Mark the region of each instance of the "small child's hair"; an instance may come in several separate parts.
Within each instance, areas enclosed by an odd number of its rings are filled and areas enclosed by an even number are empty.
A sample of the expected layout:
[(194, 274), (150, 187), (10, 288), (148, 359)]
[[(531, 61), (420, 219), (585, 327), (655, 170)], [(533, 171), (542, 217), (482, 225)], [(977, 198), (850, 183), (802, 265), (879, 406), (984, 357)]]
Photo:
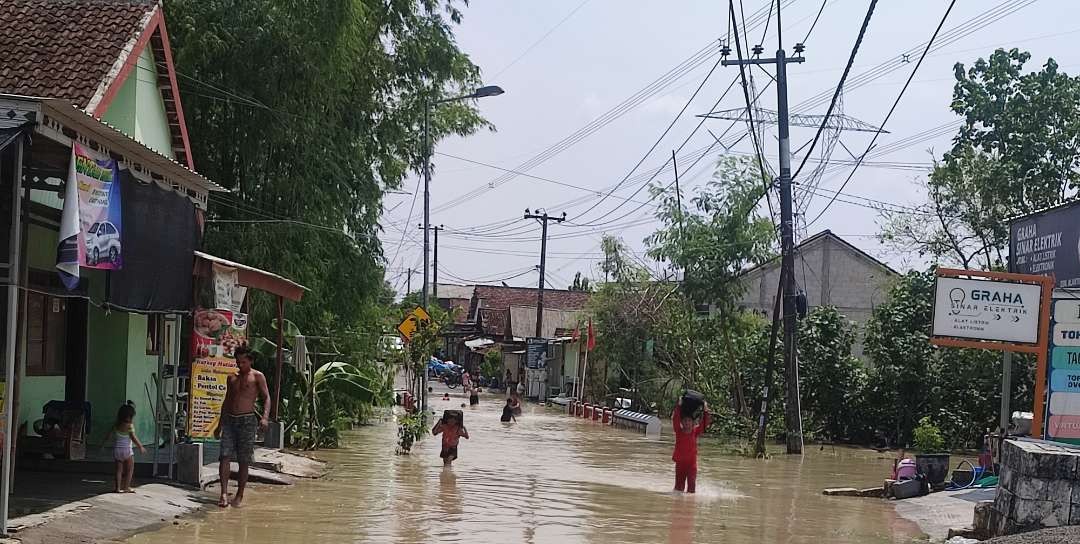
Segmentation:
[(128, 399), (118, 410), (115, 426), (118, 427), (124, 424), (131, 422), (134, 418), (136, 414), (134, 402)]

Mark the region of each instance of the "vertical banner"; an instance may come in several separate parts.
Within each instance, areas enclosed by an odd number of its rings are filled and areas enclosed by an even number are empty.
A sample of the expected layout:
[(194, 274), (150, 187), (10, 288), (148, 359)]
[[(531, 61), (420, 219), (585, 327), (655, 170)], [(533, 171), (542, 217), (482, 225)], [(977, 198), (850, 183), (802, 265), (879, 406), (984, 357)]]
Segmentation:
[(247, 343), (248, 315), (221, 309), (208, 310), (204, 309), (195, 312), (192, 345), (193, 362), (191, 372), (191, 391), (189, 397), (189, 408), (188, 435), (196, 439), (212, 439), (217, 425), (224, 400), (228, 376), (237, 372), (234, 354), (236, 348)]
[[(242, 303), (243, 295), (237, 293), (238, 289), (246, 291), (246, 289), (238, 285), (238, 271), (234, 268), (221, 265), (217, 263), (212, 263), (212, 275), (213, 279), (215, 307), (235, 311), (239, 311)], [(240, 299), (238, 305), (237, 298)]]
[(225, 399), (228, 377), (236, 373), (235, 359), (220, 357), (195, 359), (192, 368), (188, 433), (191, 438), (204, 439), (212, 438), (219, 423), (221, 410)]
[(56, 266), (65, 285), (72, 290), (79, 282), (79, 267), (113, 270), (122, 269), (122, 239), (121, 202), (118, 165), (114, 159), (97, 160), (92, 157), (77, 142), (73, 146), (66, 185), (57, 252)]
[(1070, 295), (1080, 297), (1080, 293), (1065, 293), (1060, 291), (1055, 294), (1052, 316), (1051, 341), (1047, 389), (1049, 398), (1047, 414), (1046, 435), (1049, 440), (1080, 445), (1080, 299)]

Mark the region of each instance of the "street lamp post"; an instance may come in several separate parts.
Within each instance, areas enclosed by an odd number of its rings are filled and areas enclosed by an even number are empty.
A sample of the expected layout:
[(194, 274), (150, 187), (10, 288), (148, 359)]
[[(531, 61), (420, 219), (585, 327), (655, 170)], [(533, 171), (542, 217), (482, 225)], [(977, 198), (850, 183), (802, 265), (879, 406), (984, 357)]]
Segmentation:
[[(423, 166), (424, 194), (423, 246), (424, 258), (423, 285), (421, 297), (421, 306), (427, 309), (428, 305), (429, 279), (431, 270), (430, 261), (430, 198), (431, 160), (433, 153), (433, 144), (430, 138), (431, 109), (434, 105), (463, 100), (484, 98), (503, 94), (504, 90), (498, 86), (484, 86), (469, 94), (460, 96), (425, 102), (423, 129), (424, 161)], [(426, 361), (423, 366), (421, 395), (423, 411), (428, 409), (427, 382), (428, 375)]]

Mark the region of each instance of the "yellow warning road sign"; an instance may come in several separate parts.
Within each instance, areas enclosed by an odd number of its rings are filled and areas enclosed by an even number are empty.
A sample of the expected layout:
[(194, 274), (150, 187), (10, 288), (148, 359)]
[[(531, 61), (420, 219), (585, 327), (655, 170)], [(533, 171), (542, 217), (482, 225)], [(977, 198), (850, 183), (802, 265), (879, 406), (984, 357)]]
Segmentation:
[(396, 327), (401, 335), (406, 341), (410, 341), (415, 333), (420, 327), (421, 324), (428, 324), (432, 321), (430, 316), (422, 307), (417, 307)]

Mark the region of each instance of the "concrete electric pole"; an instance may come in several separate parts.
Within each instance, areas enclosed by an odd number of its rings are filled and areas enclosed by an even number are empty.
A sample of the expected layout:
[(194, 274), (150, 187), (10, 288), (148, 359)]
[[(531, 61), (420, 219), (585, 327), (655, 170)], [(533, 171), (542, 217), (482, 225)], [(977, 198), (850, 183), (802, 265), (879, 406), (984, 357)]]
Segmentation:
[(548, 221), (554, 221), (560, 223), (566, 220), (566, 215), (565, 211), (560, 217), (549, 216), (546, 211), (534, 213), (530, 213), (530, 209), (525, 209), (524, 219), (536, 219), (541, 223), (542, 227), (539, 280), (537, 299), (537, 311), (535, 333), (535, 337), (542, 338), (543, 310), (543, 300), (545, 288), (546, 256), (546, 249), (548, 226)]
[[(781, 214), (782, 284), (782, 309), (783, 349), (786, 373), (787, 393), (785, 415), (787, 434), (787, 453), (792, 454), (802, 454), (803, 444), (797, 354), (796, 292), (794, 286), (794, 225), (789, 130), (790, 126), (787, 87), (786, 63), (803, 63), (802, 44), (796, 44), (795, 51), (800, 56), (787, 58), (782, 42), (779, 8), (776, 15), (779, 47), (774, 58), (760, 58), (761, 46), (754, 46), (754, 58), (744, 59), (738, 31), (734, 32), (738, 60), (722, 59), (723, 66), (739, 66), (741, 70), (753, 65), (772, 64), (776, 66), (777, 105), (777, 117), (779, 144), (779, 187)], [(744, 71), (743, 84), (747, 98), (747, 115), (752, 119), (753, 104), (749, 101)], [(729, 15), (735, 25), (735, 13), (732, 8)], [(722, 54), (726, 55), (731, 51), (726, 45)]]

